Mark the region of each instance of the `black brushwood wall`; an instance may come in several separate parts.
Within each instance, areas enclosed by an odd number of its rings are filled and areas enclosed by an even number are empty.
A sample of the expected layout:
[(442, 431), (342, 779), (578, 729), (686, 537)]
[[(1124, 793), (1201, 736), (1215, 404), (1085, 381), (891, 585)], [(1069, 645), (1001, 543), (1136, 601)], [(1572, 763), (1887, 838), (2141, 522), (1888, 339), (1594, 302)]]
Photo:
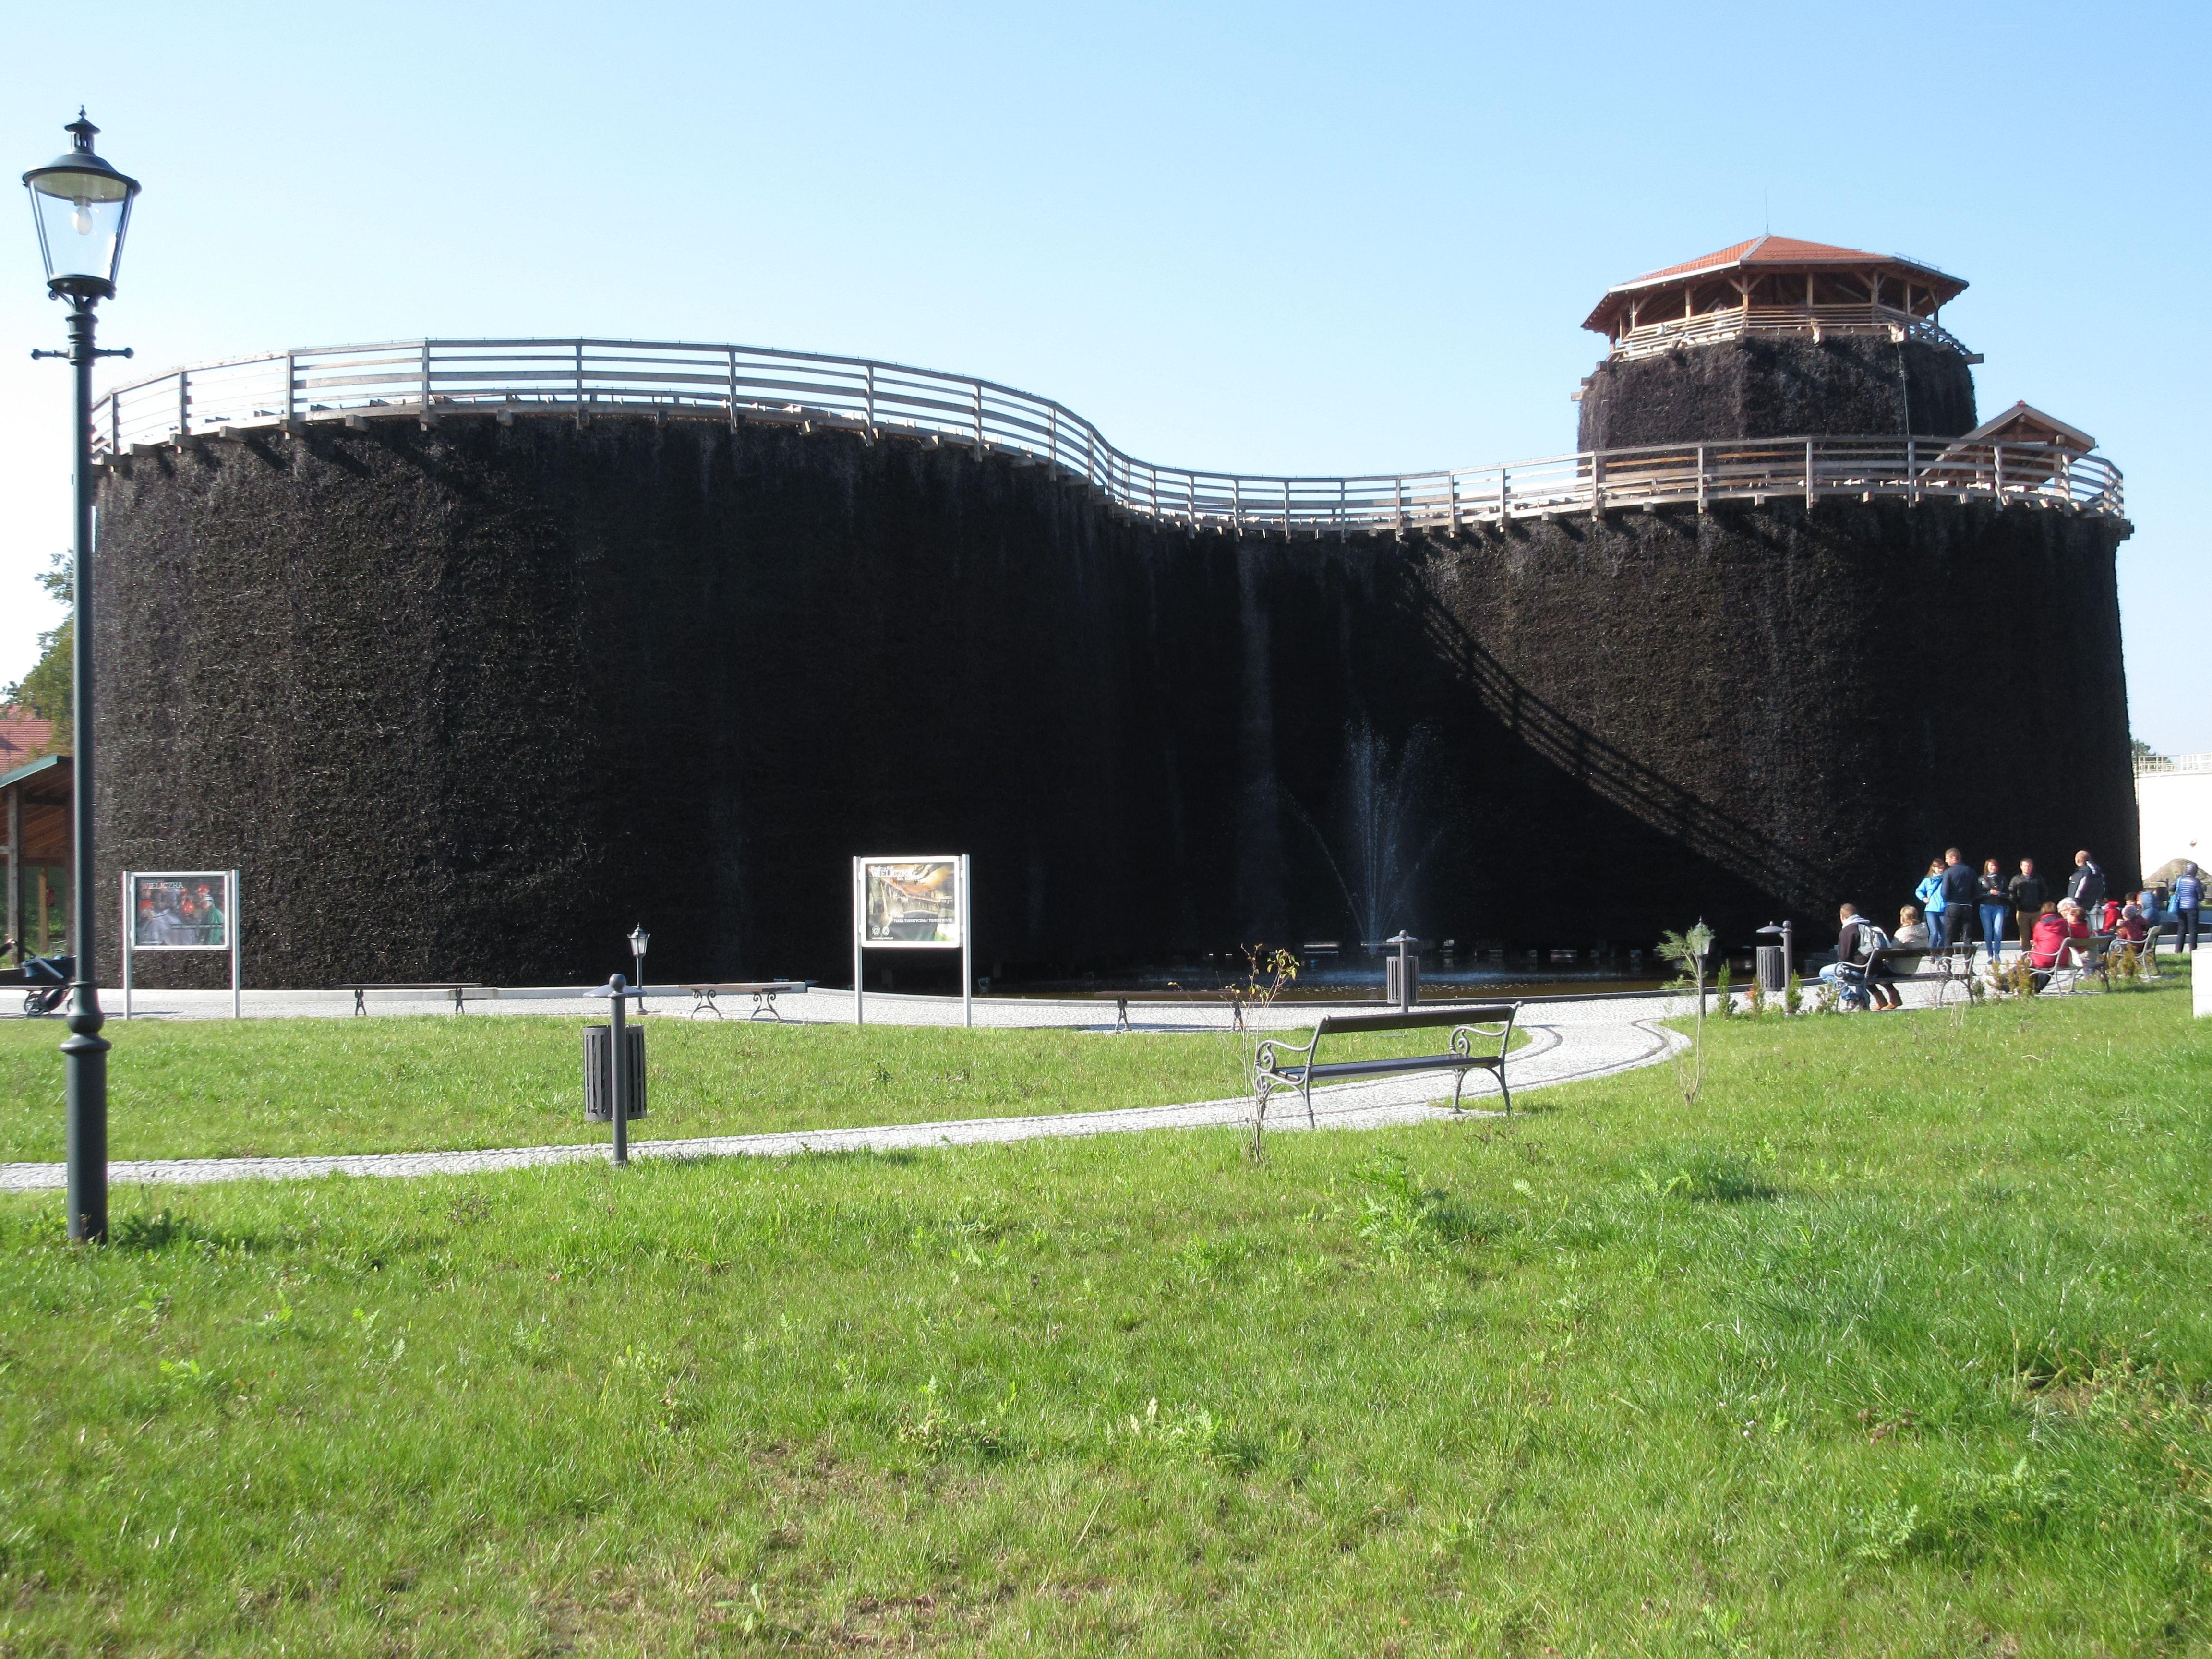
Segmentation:
[(1593, 371), (1583, 388), (1578, 419), (1578, 448), (1585, 450), (1716, 441), (1814, 436), (1959, 436), (1977, 426), (1975, 394), (1970, 362), (1956, 349), (1919, 340), (1893, 342), (1882, 336), (1832, 334), (1818, 341), (1802, 336), (1764, 334), (1681, 347), (1650, 356), (1607, 360)]
[[(966, 850), (975, 859), (979, 971), (1103, 967), (1254, 942), (1357, 938), (1370, 926), (1468, 941), (1642, 945), (1703, 915), (1737, 942), (1781, 913), (1824, 919), (1839, 897), (1893, 907), (1942, 845), (2057, 863), (2089, 844), (2124, 881), (2135, 842), (2111, 521), (2013, 507), (1821, 501), (1523, 522), (1463, 536), (1318, 542), (1166, 532), (1122, 517), (1042, 468), (905, 442), (769, 427), (531, 417), (337, 426), (188, 443), (118, 462), (100, 484), (101, 854), (113, 868), (242, 867), (245, 970), (257, 986), (425, 977), (579, 985), (626, 965), (625, 933), (649, 926), (653, 980), (799, 974), (846, 983), (851, 854)], [(216, 964), (145, 963), (179, 981)]]

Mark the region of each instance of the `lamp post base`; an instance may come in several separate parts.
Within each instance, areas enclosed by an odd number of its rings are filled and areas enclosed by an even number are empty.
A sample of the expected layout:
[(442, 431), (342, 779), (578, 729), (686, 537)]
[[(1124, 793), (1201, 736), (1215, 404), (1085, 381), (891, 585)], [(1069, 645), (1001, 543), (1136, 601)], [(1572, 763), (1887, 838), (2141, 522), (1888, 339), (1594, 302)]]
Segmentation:
[(112, 1045), (98, 1034), (105, 1022), (94, 985), (81, 980), (72, 984), (67, 1021), (72, 1035), (59, 1046), (65, 1062), (65, 1088), (68, 1236), (73, 1241), (105, 1242), (108, 1230), (106, 1085), (107, 1055)]

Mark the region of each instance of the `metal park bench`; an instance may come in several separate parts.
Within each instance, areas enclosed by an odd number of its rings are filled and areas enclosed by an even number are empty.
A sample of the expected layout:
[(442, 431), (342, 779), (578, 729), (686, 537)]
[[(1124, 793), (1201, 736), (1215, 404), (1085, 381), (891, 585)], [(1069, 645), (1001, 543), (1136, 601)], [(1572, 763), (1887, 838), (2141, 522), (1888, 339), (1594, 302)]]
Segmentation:
[(2114, 940), (2111, 935), (2094, 934), (2083, 939), (2070, 940), (2051, 969), (2033, 969), (2033, 972), (2045, 976), (2041, 994), (2069, 994), (2080, 990), (2085, 979), (2095, 979), (2106, 991), (2112, 988), (2107, 953)]
[(1090, 1000), (1113, 1001), (1116, 1006), (1115, 1031), (1118, 1034), (1132, 1031), (1133, 1028), (1129, 1018), (1129, 1005), (1133, 1001), (1190, 1004), (1206, 1000), (1198, 994), (1179, 990), (1149, 992), (1109, 991), (1086, 994)]
[(465, 994), (470, 991), (485, 988), (482, 981), (408, 981), (404, 982), (361, 982), (341, 984), (334, 988), (353, 991), (355, 998), (354, 1014), (366, 1016), (365, 994), (369, 991), (435, 991), (451, 994), (454, 1014), (462, 1012)]
[[(1311, 1041), (1301, 1047), (1279, 1036), (1263, 1039), (1255, 1050), (1255, 1076), (1262, 1107), (1273, 1088), (1297, 1088), (1305, 1102), (1310, 1127), (1315, 1120), (1311, 1093), (1314, 1082), (1449, 1069), (1455, 1074), (1452, 1110), (1460, 1111), (1465, 1074), (1471, 1069), (1486, 1069), (1497, 1075), (1507, 1114), (1510, 1114), (1510, 1097), (1504, 1069), (1514, 1024), (1522, 1004), (1515, 1002), (1363, 1013), (1324, 1014), (1317, 1020)], [(1448, 1052), (1431, 1055), (1318, 1062), (1316, 1052), (1325, 1038), (1338, 1035), (1413, 1030), (1452, 1026)], [(1474, 1053), (1474, 1040), (1477, 1036), (1497, 1038), (1499, 1050), (1495, 1055)]]
[(678, 988), (692, 994), (695, 1000), (690, 1016), (696, 1018), (702, 1012), (712, 1012), (720, 1019), (726, 1017), (716, 1000), (720, 994), (750, 994), (753, 1009), (746, 1017), (749, 1020), (765, 1018), (785, 1024), (775, 1006), (776, 997), (784, 994), (804, 994), (808, 988), (805, 981), (781, 981), (686, 984)]

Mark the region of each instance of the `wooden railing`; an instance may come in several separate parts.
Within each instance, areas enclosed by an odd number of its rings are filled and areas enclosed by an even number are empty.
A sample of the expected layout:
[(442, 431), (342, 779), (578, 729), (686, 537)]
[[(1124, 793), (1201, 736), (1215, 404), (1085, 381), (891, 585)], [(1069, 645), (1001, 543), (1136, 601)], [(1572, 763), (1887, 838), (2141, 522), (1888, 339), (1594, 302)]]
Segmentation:
[(2197, 753), (2168, 757), (2155, 755), (2138, 757), (2134, 763), (2135, 774), (2138, 776), (2172, 774), (2191, 774), (2212, 773), (2212, 753)]
[(118, 457), (141, 447), (276, 428), (401, 417), (431, 423), (458, 416), (646, 416), (778, 423), (963, 447), (1049, 467), (1130, 514), (1185, 529), (1327, 537), (1468, 526), (1512, 519), (1724, 501), (1939, 496), (2122, 514), (2122, 476), (2107, 459), (2040, 445), (1966, 445), (1940, 438), (1806, 438), (1584, 453), (1503, 465), (1409, 474), (1331, 477), (1229, 474), (1165, 466), (1128, 457), (1061, 404), (988, 381), (860, 359), (753, 348), (579, 340), (418, 341), (301, 350), (181, 369), (116, 388), (94, 406), (95, 454)]
[(1612, 356), (1628, 358), (1659, 355), (1679, 345), (1701, 343), (1753, 333), (1887, 333), (1899, 339), (1915, 339), (1948, 349), (1978, 362), (1959, 340), (1932, 319), (1886, 305), (1856, 304), (1741, 307), (1641, 323), (1615, 337)]

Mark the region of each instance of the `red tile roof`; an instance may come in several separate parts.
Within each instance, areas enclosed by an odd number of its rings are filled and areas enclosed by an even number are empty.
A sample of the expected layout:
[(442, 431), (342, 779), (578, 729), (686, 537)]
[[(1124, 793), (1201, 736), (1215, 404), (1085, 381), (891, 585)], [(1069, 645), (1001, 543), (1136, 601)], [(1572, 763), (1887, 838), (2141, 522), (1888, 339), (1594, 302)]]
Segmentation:
[(5, 773), (46, 753), (52, 742), (52, 723), (33, 715), (28, 708), (16, 704), (0, 705), (0, 773)]
[(1739, 265), (1790, 266), (1906, 263), (1864, 251), (1765, 234), (1691, 261), (1644, 274), (1619, 287), (1636, 287), (1674, 276)]
[(1765, 234), (1692, 260), (1644, 274), (1610, 288), (1583, 326), (1606, 332), (1620, 307), (1618, 297), (1733, 269), (1865, 270), (1877, 268), (1899, 274), (1936, 292), (1937, 305), (1947, 303), (1969, 284), (1914, 259)]

